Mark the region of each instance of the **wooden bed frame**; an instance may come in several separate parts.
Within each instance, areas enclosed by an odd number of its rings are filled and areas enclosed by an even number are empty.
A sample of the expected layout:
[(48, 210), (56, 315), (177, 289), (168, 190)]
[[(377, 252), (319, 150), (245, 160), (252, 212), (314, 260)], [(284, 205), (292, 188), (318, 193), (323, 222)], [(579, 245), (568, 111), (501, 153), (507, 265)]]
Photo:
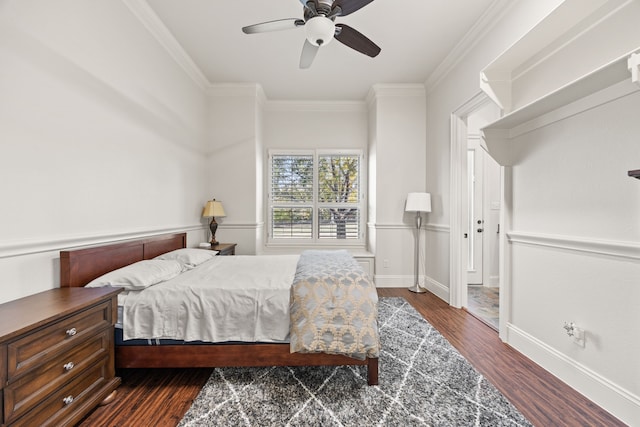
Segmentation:
[[(218, 344), (213, 343), (200, 345), (124, 346), (116, 346), (115, 351), (116, 368), (178, 368), (201, 367), (246, 367), (269, 366), (313, 366), (366, 365), (368, 370), (368, 385), (378, 385), (378, 358), (369, 358), (363, 361), (340, 355), (290, 353), (289, 343), (277, 344), (262, 343)], [(82, 287), (94, 279), (108, 272), (141, 260), (149, 259), (173, 250), (186, 247), (186, 233), (164, 235), (83, 249), (60, 252), (61, 287)]]

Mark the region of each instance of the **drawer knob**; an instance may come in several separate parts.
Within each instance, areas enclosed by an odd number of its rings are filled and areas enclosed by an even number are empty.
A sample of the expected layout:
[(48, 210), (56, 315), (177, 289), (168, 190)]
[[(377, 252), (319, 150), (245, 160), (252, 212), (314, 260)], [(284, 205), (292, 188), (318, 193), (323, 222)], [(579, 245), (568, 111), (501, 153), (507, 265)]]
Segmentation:
[(69, 371), (75, 367), (73, 366), (75, 366), (73, 362), (69, 362), (65, 364), (64, 363), (63, 367), (65, 371)]
[(77, 334), (77, 332), (76, 328), (72, 328), (68, 330), (67, 329), (66, 334), (67, 336), (71, 337)]
[(64, 398), (63, 397), (63, 401), (64, 405), (68, 405), (72, 403), (74, 401), (74, 397), (70, 395)]

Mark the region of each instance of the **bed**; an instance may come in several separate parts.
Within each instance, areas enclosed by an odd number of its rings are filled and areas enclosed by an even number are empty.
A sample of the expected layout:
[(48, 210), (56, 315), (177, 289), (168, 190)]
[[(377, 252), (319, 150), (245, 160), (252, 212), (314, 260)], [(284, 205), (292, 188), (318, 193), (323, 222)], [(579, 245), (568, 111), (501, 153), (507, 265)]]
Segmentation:
[[(202, 367), (245, 367), (268, 366), (320, 366), (363, 365), (367, 367), (367, 381), (369, 385), (378, 385), (378, 357), (365, 357), (363, 360), (339, 354), (291, 352), (291, 344), (287, 342), (255, 343), (251, 342), (227, 343), (209, 343), (196, 345), (174, 344), (149, 346), (145, 345), (116, 345), (115, 352), (116, 368), (179, 368)], [(93, 280), (107, 273), (143, 260), (150, 260), (158, 256), (186, 247), (186, 233), (176, 233), (157, 236), (107, 245), (60, 252), (60, 265), (61, 287), (83, 287)]]

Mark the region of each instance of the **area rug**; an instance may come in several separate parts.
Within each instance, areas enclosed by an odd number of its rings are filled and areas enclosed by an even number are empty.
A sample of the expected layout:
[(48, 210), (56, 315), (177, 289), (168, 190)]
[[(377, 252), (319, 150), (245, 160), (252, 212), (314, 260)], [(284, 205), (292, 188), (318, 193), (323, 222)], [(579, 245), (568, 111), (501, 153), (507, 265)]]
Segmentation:
[(448, 341), (402, 298), (381, 298), (379, 306), (379, 324), (381, 343), (379, 386), (367, 386), (365, 367), (282, 367), (260, 368), (220, 368), (215, 370), (179, 424), (180, 427), (195, 426), (463, 426), (527, 426), (531, 425), (504, 396), (466, 361)]

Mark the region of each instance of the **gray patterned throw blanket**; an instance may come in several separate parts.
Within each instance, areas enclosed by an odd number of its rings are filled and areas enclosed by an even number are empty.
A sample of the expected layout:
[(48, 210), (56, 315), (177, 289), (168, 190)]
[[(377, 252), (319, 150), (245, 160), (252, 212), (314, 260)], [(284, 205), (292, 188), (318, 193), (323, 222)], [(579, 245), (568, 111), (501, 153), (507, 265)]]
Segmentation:
[(379, 340), (377, 324), (377, 306), (378, 298), (375, 286), (354, 258), (345, 250), (312, 250), (301, 253), (291, 291), (290, 307), (291, 325), (290, 336), (291, 352), (342, 354), (361, 360), (368, 358), (377, 358), (379, 353)]

